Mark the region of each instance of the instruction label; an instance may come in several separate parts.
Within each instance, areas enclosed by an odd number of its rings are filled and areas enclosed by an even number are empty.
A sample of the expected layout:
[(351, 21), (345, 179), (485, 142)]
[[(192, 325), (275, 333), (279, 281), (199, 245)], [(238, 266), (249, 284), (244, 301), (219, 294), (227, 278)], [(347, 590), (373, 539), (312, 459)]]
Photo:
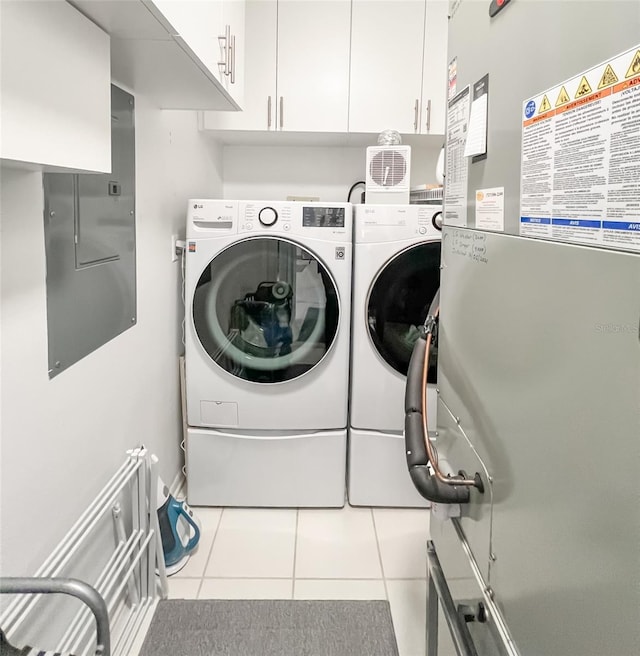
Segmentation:
[(445, 156), (446, 160), (446, 180), (444, 196), (444, 225), (467, 226), (467, 212), (468, 160), (464, 154), (468, 135), (470, 100), (470, 87), (469, 85), (448, 102)]
[(640, 251), (640, 45), (523, 102), (522, 111), (522, 145), (520, 213), (520, 235), (535, 237), (628, 250)]
[(504, 187), (498, 187), (496, 188), (484, 189), (476, 191), (476, 204), (475, 227), (483, 230), (500, 231), (504, 231)]

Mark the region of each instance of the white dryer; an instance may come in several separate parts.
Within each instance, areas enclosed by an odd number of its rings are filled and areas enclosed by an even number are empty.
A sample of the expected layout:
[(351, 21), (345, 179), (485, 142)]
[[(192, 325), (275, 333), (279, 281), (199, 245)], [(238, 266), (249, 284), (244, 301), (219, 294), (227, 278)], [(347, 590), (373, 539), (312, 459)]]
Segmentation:
[(305, 506), (340, 507), (344, 505), (346, 460), (352, 249), (352, 209), (349, 203), (308, 203), (212, 200), (189, 200), (185, 284), (185, 354), (188, 431), (186, 445), (188, 500), (191, 505), (296, 507)]
[[(412, 350), (432, 300), (439, 287), (442, 207), (438, 205), (363, 205), (354, 206), (354, 264), (350, 426), (349, 433), (348, 497), (350, 505), (410, 507), (423, 507), (428, 503), (417, 493), (407, 472), (403, 437), (405, 380)], [(436, 395), (434, 385), (429, 385), (428, 404), (430, 427), (435, 428)], [(428, 372), (428, 382), (435, 383), (435, 358)]]

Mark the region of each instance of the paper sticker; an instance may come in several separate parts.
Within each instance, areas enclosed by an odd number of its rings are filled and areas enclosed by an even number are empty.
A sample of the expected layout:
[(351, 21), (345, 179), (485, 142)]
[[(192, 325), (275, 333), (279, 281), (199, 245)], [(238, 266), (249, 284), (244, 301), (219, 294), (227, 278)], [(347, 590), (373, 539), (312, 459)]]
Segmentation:
[(489, 76), (486, 75), (473, 85), (473, 91), (471, 109), (471, 113), (469, 121), (469, 132), (465, 148), (465, 156), (469, 156), (473, 157), (472, 161), (475, 162), (486, 158), (487, 148), (488, 116), (488, 96)]
[[(522, 105), (522, 144), (520, 214), (520, 235), (568, 242), (640, 251), (640, 48), (636, 47), (524, 101)], [(554, 108), (549, 102), (556, 99)]]
[(497, 231), (504, 231), (504, 187), (498, 187), (496, 188), (484, 189), (476, 191), (476, 212), (475, 227), (486, 230)]
[(464, 155), (464, 151), (467, 138), (471, 89), (469, 85), (448, 102), (446, 140), (445, 148), (446, 168), (444, 199), (444, 225), (467, 226), (467, 194), (469, 161)]
[(457, 56), (449, 63), (448, 68), (448, 100), (450, 100), (456, 95), (457, 87)]

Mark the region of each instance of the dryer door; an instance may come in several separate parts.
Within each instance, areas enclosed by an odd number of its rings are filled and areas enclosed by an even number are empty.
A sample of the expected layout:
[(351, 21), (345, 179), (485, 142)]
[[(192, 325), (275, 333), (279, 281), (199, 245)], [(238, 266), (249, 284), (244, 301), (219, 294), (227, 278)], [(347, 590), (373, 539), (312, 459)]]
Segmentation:
[[(440, 240), (416, 244), (397, 254), (382, 267), (372, 285), (368, 297), (366, 318), (370, 337), (376, 350), (387, 365), (400, 374), (406, 376), (414, 344), (418, 336), (419, 327), (424, 323), (431, 302), (440, 285), (440, 256), (441, 244)], [(436, 382), (436, 352), (432, 351), (433, 355), (428, 374), (428, 382)]]
[(308, 250), (288, 240), (271, 237), (258, 237), (235, 243), (214, 257), (201, 274), (194, 293), (192, 312), (194, 327), (202, 347), (215, 363), (236, 377), (258, 383), (277, 383), (294, 379), (313, 369), (326, 355), (336, 338), (339, 319), (339, 301), (335, 283), (325, 266)]

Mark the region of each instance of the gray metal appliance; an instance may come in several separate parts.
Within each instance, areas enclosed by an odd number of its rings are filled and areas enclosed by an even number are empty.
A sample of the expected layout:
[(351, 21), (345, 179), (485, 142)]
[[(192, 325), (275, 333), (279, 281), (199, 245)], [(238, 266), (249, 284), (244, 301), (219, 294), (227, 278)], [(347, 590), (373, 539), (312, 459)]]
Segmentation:
[(640, 652), (640, 228), (640, 2), (620, 0), (544, 2), (536, 0), (456, 0), (450, 4), (449, 47), (449, 105), (440, 317), (438, 329), (438, 466), (448, 474), (479, 475), (485, 491), (469, 486), (467, 504), (433, 504), (429, 548), (428, 655), (635, 656)]

